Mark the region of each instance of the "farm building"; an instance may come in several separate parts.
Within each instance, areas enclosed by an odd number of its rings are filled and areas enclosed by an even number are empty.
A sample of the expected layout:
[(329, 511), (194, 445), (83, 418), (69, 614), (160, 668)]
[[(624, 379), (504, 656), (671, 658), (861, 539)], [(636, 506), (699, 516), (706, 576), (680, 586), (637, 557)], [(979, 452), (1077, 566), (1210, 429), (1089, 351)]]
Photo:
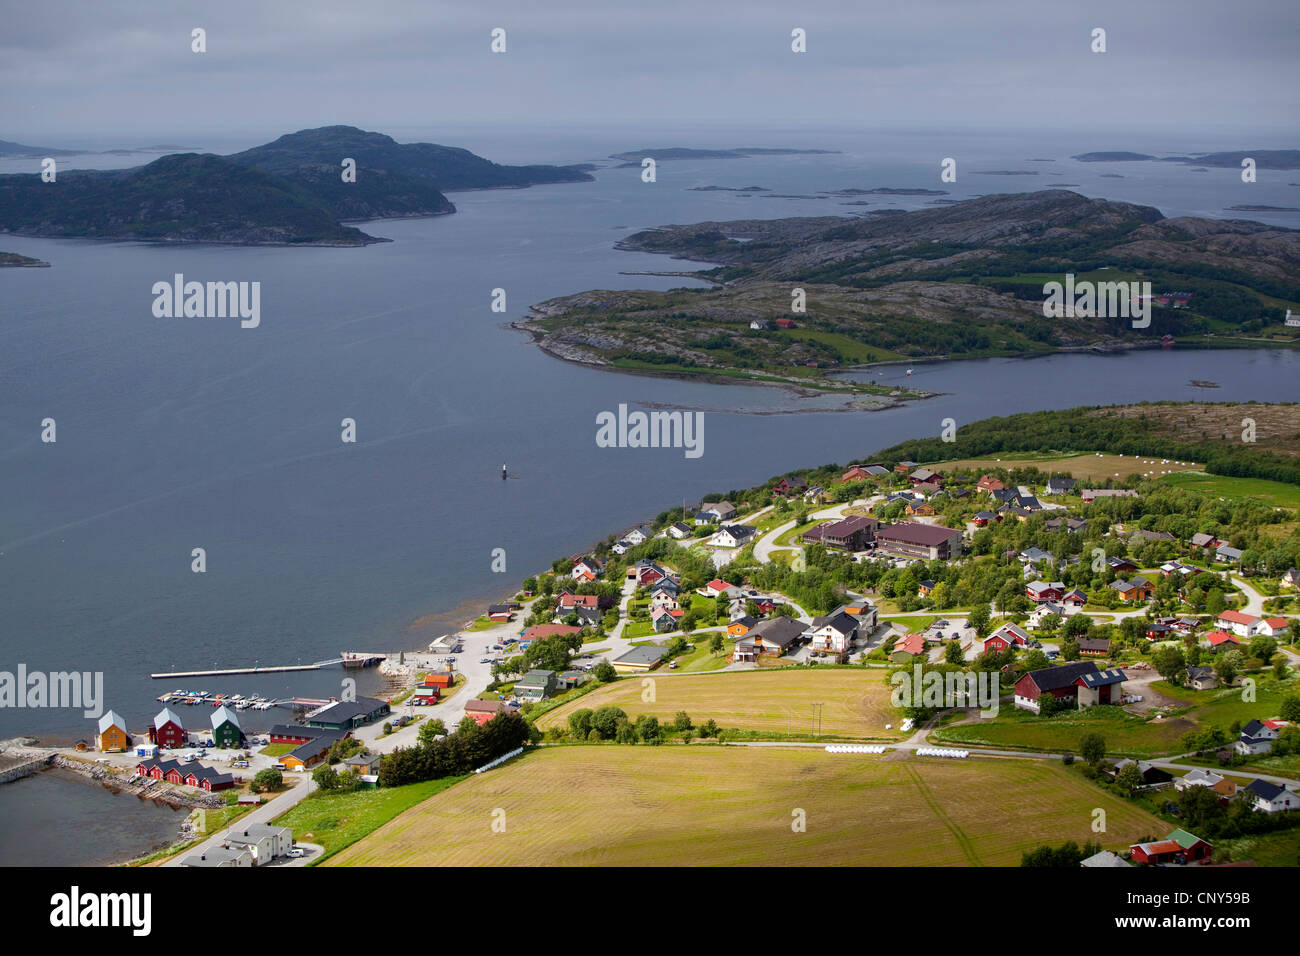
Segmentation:
[(1015, 707), (1036, 713), (1040, 711), (1039, 698), (1044, 694), (1073, 699), (1080, 709), (1099, 704), (1118, 704), (1122, 697), (1125, 674), (1120, 669), (1099, 670), (1095, 662), (1088, 660), (1031, 671), (1023, 675), (1015, 684)]
[(640, 673), (652, 670), (660, 664), (665, 648), (655, 645), (641, 645), (632, 647), (625, 653), (611, 662), (616, 672), (623, 674), (630, 673)]
[(162, 747), (174, 749), (184, 747), (188, 741), (181, 718), (169, 708), (164, 708), (155, 717), (149, 732), (150, 741)]
[(1157, 865), (1179, 862), (1194, 862), (1210, 858), (1212, 846), (1207, 842), (1181, 829), (1175, 829), (1165, 840), (1132, 845), (1129, 854), (1135, 863)]

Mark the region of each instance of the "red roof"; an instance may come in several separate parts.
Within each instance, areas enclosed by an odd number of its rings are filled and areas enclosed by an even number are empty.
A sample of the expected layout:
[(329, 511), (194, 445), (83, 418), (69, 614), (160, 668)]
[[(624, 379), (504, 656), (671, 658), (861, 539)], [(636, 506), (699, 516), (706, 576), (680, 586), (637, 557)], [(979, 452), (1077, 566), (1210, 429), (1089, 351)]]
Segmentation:
[(580, 633), (581, 628), (576, 626), (561, 624), (544, 624), (532, 626), (526, 629), (521, 636), (522, 641), (531, 641), (546, 637), (557, 635), (568, 635)]
[(1255, 617), (1236, 610), (1226, 610), (1217, 617), (1221, 621), (1226, 621), (1230, 623), (1236, 623), (1248, 625), (1255, 623), (1258, 619)]
[(895, 643), (894, 648), (895, 652), (902, 650), (914, 655), (922, 653), (924, 649), (925, 643), (923, 635), (919, 634), (909, 634)]
[(560, 607), (590, 607), (594, 608), (598, 606), (598, 595), (579, 595), (570, 593), (562, 595), (560, 599)]
[(717, 579), (713, 579), (705, 586), (708, 588), (721, 591), (734, 586), (727, 582)]
[(1219, 630), (1215, 630), (1208, 635), (1208, 641), (1213, 646), (1217, 646), (1225, 642), (1241, 643), (1240, 638), (1233, 634)]
[(1264, 622), (1272, 628), (1280, 628), (1288, 626), (1288, 619), (1284, 617), (1274, 617), (1264, 619)]

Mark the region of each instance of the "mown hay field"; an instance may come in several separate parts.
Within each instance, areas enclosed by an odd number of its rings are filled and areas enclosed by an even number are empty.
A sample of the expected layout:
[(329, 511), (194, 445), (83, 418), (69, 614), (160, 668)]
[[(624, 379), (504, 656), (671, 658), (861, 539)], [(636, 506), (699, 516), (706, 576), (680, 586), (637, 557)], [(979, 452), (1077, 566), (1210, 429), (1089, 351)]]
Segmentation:
[[(608, 704), (622, 708), (631, 719), (647, 714), (669, 722), (678, 711), (685, 711), (697, 726), (712, 718), (721, 727), (775, 734), (807, 735), (813, 732), (813, 704), (821, 704), (818, 734), (887, 741), (901, 739), (898, 728), (904, 715), (890, 703), (892, 686), (885, 682), (883, 669), (825, 667), (774, 671), (740, 671), (694, 675), (658, 671), (621, 680), (592, 692), (539, 718), (538, 727), (567, 726), (568, 715), (579, 708), (595, 709)], [(642, 699), (653, 689), (653, 700)]]
[[(875, 866), (1017, 866), (1022, 853), (1042, 844), (1099, 839), (1107, 848), (1120, 849), (1146, 835), (1163, 835), (1169, 827), (1141, 809), (1099, 789), (1057, 763), (1013, 759), (954, 760), (828, 754), (821, 749), (698, 745), (636, 746), (598, 745), (541, 748), (424, 801), (326, 861), (326, 865), (542, 866), (547, 865), (664, 866), (852, 865)], [(1095, 809), (1105, 810), (1105, 833), (1092, 832)], [(806, 821), (803, 833), (793, 827), (797, 813)]]

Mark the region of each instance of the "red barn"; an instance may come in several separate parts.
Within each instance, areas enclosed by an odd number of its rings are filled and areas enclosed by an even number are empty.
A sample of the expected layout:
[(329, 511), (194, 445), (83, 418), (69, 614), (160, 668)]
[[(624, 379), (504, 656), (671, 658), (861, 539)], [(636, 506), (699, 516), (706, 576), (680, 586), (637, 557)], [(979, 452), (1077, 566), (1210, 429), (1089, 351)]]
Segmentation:
[(991, 652), (999, 653), (1011, 647), (1026, 647), (1030, 642), (1031, 638), (1024, 630), (1014, 624), (1008, 624), (1001, 627), (985, 639), (983, 646), (986, 653)]
[(1213, 846), (1201, 838), (1181, 829), (1176, 829), (1164, 840), (1134, 845), (1130, 847), (1130, 856), (1134, 862), (1151, 865), (1194, 862), (1210, 858)]
[(1038, 713), (1040, 709), (1039, 698), (1046, 694), (1056, 697), (1074, 700), (1080, 709), (1099, 704), (1119, 704), (1123, 696), (1123, 685), (1126, 675), (1119, 669), (1100, 670), (1094, 661), (1074, 662), (1027, 672), (1015, 683), (1014, 700), (1016, 708)]
[(187, 737), (180, 717), (169, 708), (164, 708), (155, 718), (149, 732), (151, 742), (165, 748), (181, 748), (186, 745)]

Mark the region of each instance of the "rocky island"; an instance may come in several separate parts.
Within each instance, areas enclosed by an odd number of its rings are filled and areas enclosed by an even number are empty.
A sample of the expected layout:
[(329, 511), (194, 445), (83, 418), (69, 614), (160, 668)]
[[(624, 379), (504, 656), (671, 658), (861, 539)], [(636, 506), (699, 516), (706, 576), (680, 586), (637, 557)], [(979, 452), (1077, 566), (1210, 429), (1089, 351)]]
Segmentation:
[[(834, 373), (876, 362), (1153, 347), (1167, 334), (1181, 343), (1227, 345), (1238, 335), (1257, 344), (1296, 345), (1294, 330), (1284, 328), (1278, 301), (1300, 303), (1300, 232), (1255, 223), (1166, 217), (1153, 207), (1089, 198), (1061, 189), (1030, 193), (993, 195), (931, 209), (866, 218), (816, 217), (671, 225), (637, 232), (616, 243), (620, 249), (660, 253), (715, 266), (698, 274), (716, 284), (712, 288), (659, 291), (590, 291), (541, 302), (517, 327), (530, 333), (547, 352), (565, 359), (616, 370), (836, 390), (859, 386)], [(1152, 307), (1149, 327), (1134, 330), (1130, 317), (1049, 319), (1043, 315), (1044, 284), (1068, 273), (1098, 282), (1151, 282), (1155, 296), (1174, 289), (1186, 296), (1176, 307)], [(792, 310), (794, 289), (805, 290), (806, 311)]]
[[(520, 188), (535, 184), (591, 181), (585, 168), (569, 166), (502, 166), (462, 149), (426, 143), (399, 144), (388, 136), (341, 125), (291, 133), (267, 144), (228, 156), (192, 153), (166, 155), (146, 165), (127, 169), (59, 171), (55, 184), (45, 183), (38, 174), (0, 175), (0, 233), (39, 237), (132, 239), (223, 243), (357, 246), (380, 240), (344, 223), (350, 221), (451, 214), (456, 210), (443, 191), (497, 188)], [(343, 159), (356, 161), (356, 181), (343, 182)]]

